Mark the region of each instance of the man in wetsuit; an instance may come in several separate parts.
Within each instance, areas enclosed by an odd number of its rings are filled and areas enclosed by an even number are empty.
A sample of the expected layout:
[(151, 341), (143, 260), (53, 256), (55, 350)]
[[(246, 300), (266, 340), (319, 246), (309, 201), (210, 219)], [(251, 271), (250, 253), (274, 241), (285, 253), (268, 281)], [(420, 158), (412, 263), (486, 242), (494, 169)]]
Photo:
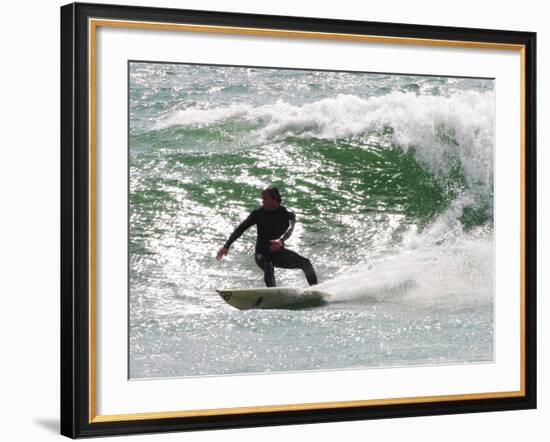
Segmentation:
[(267, 287), (276, 287), (274, 267), (290, 269), (301, 268), (304, 272), (309, 285), (317, 284), (317, 277), (310, 261), (285, 247), (284, 243), (292, 234), (296, 219), (295, 214), (281, 205), (281, 198), (278, 189), (274, 187), (269, 187), (262, 192), (262, 206), (251, 212), (247, 218), (236, 228), (227, 241), (219, 250), (216, 257), (218, 261), (227, 255), (231, 244), (235, 241), (249, 228), (253, 225), (257, 225), (257, 237), (255, 251), (255, 262), (264, 272), (264, 280)]

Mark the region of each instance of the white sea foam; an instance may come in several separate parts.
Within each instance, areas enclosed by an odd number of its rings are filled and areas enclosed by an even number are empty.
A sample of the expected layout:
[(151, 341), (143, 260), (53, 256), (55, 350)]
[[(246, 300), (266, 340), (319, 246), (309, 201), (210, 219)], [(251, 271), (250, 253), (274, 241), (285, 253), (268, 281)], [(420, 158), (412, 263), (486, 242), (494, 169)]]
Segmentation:
[(204, 127), (222, 121), (230, 119), (246, 118), (253, 110), (252, 106), (245, 104), (233, 104), (227, 107), (205, 108), (190, 108), (176, 111), (154, 125), (153, 130), (159, 130), (175, 126), (181, 126)]

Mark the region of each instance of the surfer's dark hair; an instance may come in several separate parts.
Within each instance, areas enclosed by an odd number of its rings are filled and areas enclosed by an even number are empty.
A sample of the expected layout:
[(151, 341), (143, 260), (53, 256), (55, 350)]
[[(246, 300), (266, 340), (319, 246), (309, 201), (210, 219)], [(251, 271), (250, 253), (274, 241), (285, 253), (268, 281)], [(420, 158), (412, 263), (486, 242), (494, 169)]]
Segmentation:
[(270, 197), (271, 198), (275, 200), (280, 204), (281, 204), (281, 196), (279, 191), (276, 187), (270, 186), (263, 190), (262, 194), (268, 194)]

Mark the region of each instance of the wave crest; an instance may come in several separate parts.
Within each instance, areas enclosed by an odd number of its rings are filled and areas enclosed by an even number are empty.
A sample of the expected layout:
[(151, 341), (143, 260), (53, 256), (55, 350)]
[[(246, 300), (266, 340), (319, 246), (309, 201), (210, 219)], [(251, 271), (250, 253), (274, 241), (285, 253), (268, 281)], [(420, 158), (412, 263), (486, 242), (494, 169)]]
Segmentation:
[(255, 107), (249, 104), (238, 104), (209, 108), (191, 108), (175, 112), (157, 124), (156, 130), (174, 126), (206, 127), (229, 119), (244, 120), (252, 124), (248, 134), (250, 144), (254, 145), (280, 142), (291, 137), (327, 139), (356, 138), (366, 146), (374, 144), (401, 149), (406, 152), (412, 149), (419, 164), (436, 178), (446, 183), (453, 174), (461, 175), (462, 184), (471, 194), (492, 194), (493, 178), (494, 125), (495, 112), (493, 91), (482, 92), (468, 91), (456, 93), (450, 96), (420, 96), (414, 93), (393, 92), (382, 96), (365, 98), (354, 95), (339, 95), (300, 105), (294, 105), (281, 100), (274, 103)]

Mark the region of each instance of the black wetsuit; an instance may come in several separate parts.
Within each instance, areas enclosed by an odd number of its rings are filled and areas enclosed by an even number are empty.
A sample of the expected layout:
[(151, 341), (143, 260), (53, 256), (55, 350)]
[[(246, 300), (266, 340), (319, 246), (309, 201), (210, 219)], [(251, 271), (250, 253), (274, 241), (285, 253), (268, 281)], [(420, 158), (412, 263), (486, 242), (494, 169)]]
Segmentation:
[[(261, 207), (251, 212), (247, 218), (238, 226), (224, 245), (227, 249), (249, 228), (255, 224), (257, 227), (257, 237), (255, 251), (255, 260), (257, 264), (264, 272), (264, 280), (267, 287), (274, 287), (276, 284), (274, 274), (274, 267), (286, 268), (289, 269), (299, 268), (303, 270), (309, 284), (312, 285), (317, 284), (317, 277), (310, 261), (306, 258), (284, 247), (284, 242), (291, 236), (295, 222), (295, 213), (288, 210), (284, 206), (280, 206), (276, 209), (268, 210)], [(283, 245), (279, 250), (274, 252), (270, 250), (270, 240), (283, 240)]]

